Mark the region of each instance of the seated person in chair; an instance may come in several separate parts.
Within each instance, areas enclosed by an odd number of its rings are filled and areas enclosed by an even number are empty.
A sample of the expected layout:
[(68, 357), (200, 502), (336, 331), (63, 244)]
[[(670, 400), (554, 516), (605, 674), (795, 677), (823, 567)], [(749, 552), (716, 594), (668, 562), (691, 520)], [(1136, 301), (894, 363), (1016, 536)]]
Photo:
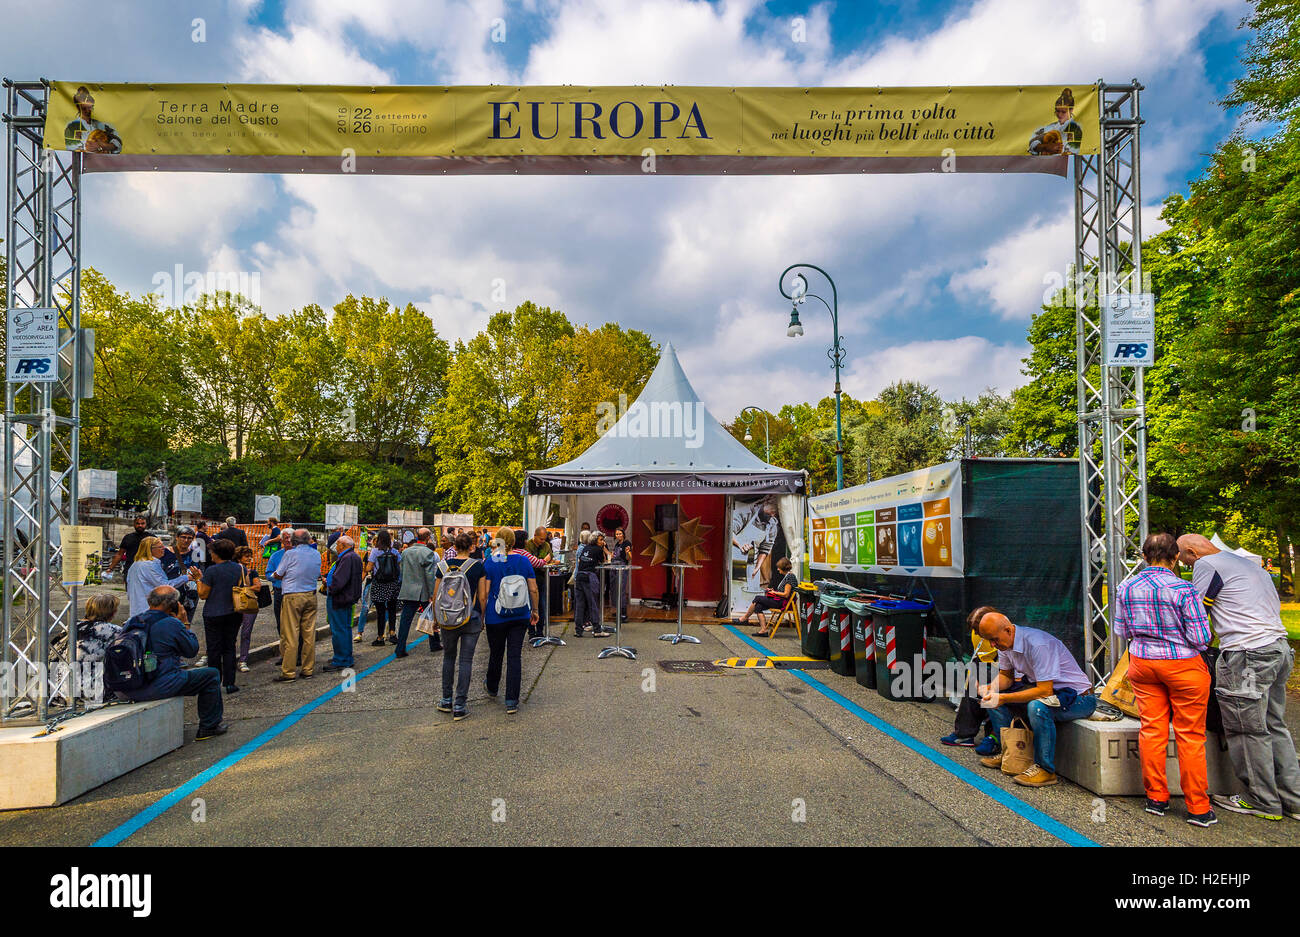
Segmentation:
[[(1014, 717), (1024, 712), (1033, 735), (1035, 763), (1014, 778), (1022, 786), (1041, 787), (1058, 783), (1055, 769), (1056, 723), (1088, 718), (1095, 710), (1097, 702), (1091, 683), (1064, 644), (1056, 637), (1044, 631), (1014, 624), (1001, 612), (989, 611), (978, 622), (978, 633), (998, 649), (998, 675), (991, 683), (979, 687), (981, 706), (985, 707), (998, 738)], [(1001, 768), (1003, 753), (981, 758), (981, 764), (990, 768)], [(1018, 671), (1030, 685), (1024, 689), (1012, 689)]]
[[(757, 595), (737, 624), (748, 624), (755, 611), (760, 612), (784, 608), (789, 601), (798, 581), (792, 570), (792, 565), (789, 559), (784, 557), (776, 563), (777, 570), (782, 576), (776, 591), (768, 590), (765, 594)], [(769, 636), (768, 631), (764, 625), (757, 631), (751, 633), (755, 636)], [(774, 623), (771, 634), (776, 632)]]

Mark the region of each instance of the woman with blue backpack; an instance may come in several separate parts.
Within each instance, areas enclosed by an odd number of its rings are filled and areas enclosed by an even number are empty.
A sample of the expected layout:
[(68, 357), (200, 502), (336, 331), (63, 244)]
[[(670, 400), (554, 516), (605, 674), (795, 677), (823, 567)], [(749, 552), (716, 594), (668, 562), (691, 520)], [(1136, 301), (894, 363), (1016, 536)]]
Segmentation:
[(375, 534), (375, 546), (368, 555), (367, 571), (370, 577), (370, 604), (375, 608), (377, 636), (371, 645), (376, 647), (385, 645), (385, 623), (389, 632), (387, 644), (397, 644), (397, 618), (398, 597), (401, 584), (401, 552), (394, 548), (392, 536), (388, 530), (384, 529)]
[(538, 624), (538, 592), (532, 565), (522, 556), (511, 553), (515, 539), (513, 529), (502, 527), (491, 541), (491, 554), (484, 564), (484, 575), (478, 584), (478, 600), (484, 616), (489, 646), (489, 659), (485, 680), (485, 688), (490, 696), (497, 697), (500, 686), (503, 658), (505, 663), (506, 677), (505, 703), (507, 715), (517, 714), (520, 699), (522, 658), (521, 650), (525, 633), (529, 627)]

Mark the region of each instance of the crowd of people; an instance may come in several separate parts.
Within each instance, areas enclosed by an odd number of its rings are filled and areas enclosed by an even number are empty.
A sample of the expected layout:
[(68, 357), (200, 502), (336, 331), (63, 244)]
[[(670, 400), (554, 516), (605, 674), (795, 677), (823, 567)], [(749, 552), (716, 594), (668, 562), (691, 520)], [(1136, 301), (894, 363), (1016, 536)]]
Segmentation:
[[(1300, 762), (1285, 720), (1287, 681), (1295, 660), (1282, 621), (1279, 595), (1268, 571), (1250, 559), (1222, 550), (1202, 535), (1158, 533), (1147, 537), (1142, 548), (1145, 566), (1118, 587), (1112, 640), (1128, 650), (1128, 677), (1140, 715), (1139, 752), (1147, 813), (1165, 817), (1171, 806), (1166, 770), (1167, 750), (1172, 725), (1187, 823), (1205, 828), (1218, 822), (1213, 806), (1267, 820), (1300, 819)], [(975, 748), (985, 768), (1002, 769), (1005, 753), (1000, 734), (1018, 717), (1032, 729), (1034, 763), (1014, 776), (1017, 785), (1040, 787), (1055, 784), (1056, 724), (1090, 717), (1099, 704), (1093, 686), (1064, 644), (1050, 633), (1015, 624), (995, 608), (985, 606), (970, 613), (977, 691), (960, 702), (953, 733), (941, 739), (944, 744)], [(1222, 737), (1235, 775), (1244, 793), (1210, 793), (1205, 746), (1208, 725)], [(1180, 563), (1192, 569), (1190, 582), (1179, 573)], [(987, 735), (975, 743), (982, 724)]]
[[(531, 537), (510, 528), (447, 530), (437, 540), (429, 527), (399, 533), (382, 528), (358, 544), (341, 527), (330, 533), (326, 547), (333, 558), (323, 576), (320, 546), (310, 531), (272, 524), (260, 543), (266, 571), (258, 573), (257, 553), (231, 517), (218, 533), (181, 526), (170, 549), (138, 517), (109, 566), (123, 566), (130, 614), (125, 626), (113, 625), (120, 599), (110, 593), (91, 596), (77, 629), (78, 659), (94, 661), (124, 628), (146, 628), (158, 665), (151, 681), (131, 698), (197, 695), (202, 739), (225, 733), (222, 695), (238, 692), (237, 675), (246, 671), (258, 609), (271, 605), (279, 636), (278, 683), (314, 676), (318, 593), (324, 594), (332, 651), (325, 673), (354, 667), (354, 645), (362, 641), (370, 607), (375, 608), (375, 646), (393, 645), (395, 658), (408, 658), (412, 626), (429, 636), (429, 653), (443, 653), (438, 711), (465, 719), (473, 659), (482, 632), (487, 631), (486, 692), (495, 699), (503, 690), (507, 714), (519, 712), (523, 640), (541, 635), (539, 620), (548, 577), (541, 573), (568, 554), (565, 539), (539, 527)], [(1158, 533), (1143, 542), (1144, 567), (1118, 587), (1112, 638), (1128, 651), (1128, 675), (1140, 717), (1139, 748), (1147, 812), (1164, 817), (1171, 806), (1165, 754), (1172, 725), (1187, 822), (1203, 827), (1217, 823), (1214, 807), (1269, 820), (1300, 819), (1300, 764), (1285, 720), (1286, 682), (1295, 660), (1281, 618), (1279, 595), (1267, 570), (1199, 535)], [(963, 698), (945, 744), (973, 748), (988, 769), (1007, 770), (1002, 734), (1019, 718), (1032, 732), (1033, 763), (1013, 771), (1015, 784), (1033, 788), (1056, 784), (1057, 725), (1090, 717), (1099, 705), (1094, 686), (1063, 641), (1046, 631), (1014, 623), (996, 607), (984, 606), (970, 613), (974, 691)], [(575, 634), (601, 637), (600, 568), (631, 564), (631, 544), (620, 527), (611, 538), (584, 522), (570, 560)], [(1243, 793), (1210, 794), (1205, 747), (1207, 725), (1221, 734)], [(785, 560), (780, 591), (751, 605), (744, 620), (785, 600), (796, 581)], [(607, 599), (628, 611), (628, 575), (606, 578)], [(191, 627), (201, 602), (206, 655), (196, 658), (200, 645)], [(1179, 574), (1180, 564), (1191, 568), (1191, 581)]]
[[(504, 687), (505, 712), (515, 715), (520, 706), (523, 640), (541, 635), (539, 571), (558, 563), (565, 541), (539, 527), (530, 538), (510, 528), (449, 528), (438, 539), (430, 528), (365, 531), (359, 544), (340, 527), (328, 533), (324, 547), (331, 561), (322, 563), (322, 546), (311, 532), (269, 519), (269, 531), (254, 548), (233, 516), (213, 535), (204, 523), (176, 528), (172, 547), (148, 531), (147, 517), (139, 515), (113, 555), (108, 570), (123, 569), (129, 613), (123, 625), (113, 623), (121, 601), (112, 593), (90, 596), (76, 631), (78, 662), (90, 666), (103, 661), (107, 647), (128, 629), (143, 629), (156, 664), (146, 685), (123, 695), (139, 700), (191, 695), (198, 697), (200, 740), (228, 732), (223, 697), (238, 692), (237, 674), (250, 672), (249, 655), (260, 610), (269, 607), (278, 633), (280, 656), (273, 682), (282, 683), (315, 676), (318, 595), (323, 595), (332, 653), (321, 669), (330, 674), (354, 667), (354, 645), (362, 642), (371, 605), (375, 611), (375, 646), (393, 645), (395, 658), (408, 658), (412, 626), (427, 634), (430, 654), (444, 653), (438, 709), (459, 721), (468, 715), (469, 680), (479, 636), (486, 628), (489, 650), (484, 689), (495, 699)], [(200, 614), (204, 633), (203, 656), (194, 628)]]

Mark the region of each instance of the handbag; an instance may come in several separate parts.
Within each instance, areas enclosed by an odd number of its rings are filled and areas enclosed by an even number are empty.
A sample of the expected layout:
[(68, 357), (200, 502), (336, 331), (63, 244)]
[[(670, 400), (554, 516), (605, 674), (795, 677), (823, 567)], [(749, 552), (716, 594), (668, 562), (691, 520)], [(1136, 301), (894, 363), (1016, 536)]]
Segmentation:
[(1010, 725), (1000, 731), (1003, 753), (1001, 769), (1004, 774), (1018, 775), (1034, 764), (1033, 733), (1022, 719), (1014, 717)]
[(1140, 718), (1140, 714), (1136, 700), (1136, 696), (1128, 676), (1130, 661), (1129, 651), (1126, 649), (1107, 679), (1105, 686), (1099, 695), (1100, 700), (1107, 703), (1131, 717)]
[(256, 613), (260, 607), (258, 595), (258, 590), (247, 584), (247, 570), (241, 565), (241, 574), (240, 585), (232, 587), (232, 604), (236, 612), (243, 613)]
[(432, 636), (438, 633), (438, 626), (433, 614), (433, 604), (431, 599), (423, 608), (415, 623), (415, 630), (421, 633)]
[(259, 608), (265, 608), (272, 605), (273, 600), (271, 588), (268, 583), (263, 583), (257, 594), (257, 603)]

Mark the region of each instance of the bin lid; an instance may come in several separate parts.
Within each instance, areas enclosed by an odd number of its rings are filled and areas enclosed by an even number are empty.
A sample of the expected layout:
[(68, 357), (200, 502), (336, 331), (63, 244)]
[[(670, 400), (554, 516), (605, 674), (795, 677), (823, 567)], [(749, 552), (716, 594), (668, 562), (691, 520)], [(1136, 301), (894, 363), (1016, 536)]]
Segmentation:
[(821, 596), (821, 601), (823, 605), (830, 608), (841, 609), (845, 608), (845, 603), (848, 599), (848, 595), (840, 594), (832, 594), (828, 593)]
[(815, 595), (817, 591), (817, 587), (812, 582), (801, 582), (796, 585), (796, 590), (806, 595)]
[(896, 614), (910, 612), (930, 612), (933, 608), (933, 604), (925, 601), (886, 599), (888, 598), (874, 599), (870, 604), (872, 611)]
[(844, 604), (851, 612), (857, 615), (864, 615), (868, 613), (870, 600), (863, 598), (857, 599), (847, 599)]

